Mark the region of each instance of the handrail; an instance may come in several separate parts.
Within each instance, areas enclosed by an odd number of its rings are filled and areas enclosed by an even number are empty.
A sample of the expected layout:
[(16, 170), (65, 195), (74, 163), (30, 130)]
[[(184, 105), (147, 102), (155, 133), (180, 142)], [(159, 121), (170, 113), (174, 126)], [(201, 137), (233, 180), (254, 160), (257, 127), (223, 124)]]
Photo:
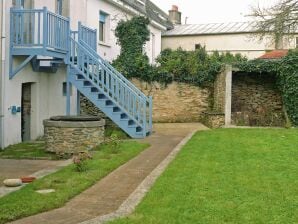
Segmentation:
[(85, 43), (83, 42), (85, 41), (80, 41), (81, 44), (90, 51), (93, 55), (99, 59), (101, 63), (107, 67), (119, 78), (123, 81), (134, 90), (141, 96), (145, 98), (146, 98), (147, 101), (149, 101), (148, 97), (141, 91), (137, 88), (136, 88), (134, 84), (133, 84), (120, 73), (107, 62), (96, 53), (98, 52), (96, 52)]
[(96, 51), (97, 47), (97, 31), (96, 29), (92, 29), (86, 26), (82, 25), (82, 23), (80, 22), (78, 22), (78, 32), (79, 40), (81, 40), (83, 41)]
[[(147, 118), (150, 113), (146, 112), (148, 108), (150, 111), (150, 99), (145, 98), (141, 96), (131, 89), (126, 83), (113, 73), (104, 66), (97, 57), (86, 48), (81, 43), (70, 37), (72, 53), (70, 56), (71, 58), (70, 63), (74, 66), (81, 70), (87, 80), (91, 82), (107, 95), (116, 101), (116, 105), (121, 108), (128, 113), (133, 120), (144, 128), (144, 131), (147, 131), (147, 124), (150, 124), (150, 117), (148, 120)], [(77, 61), (75, 62), (74, 58), (77, 58)], [(146, 106), (149, 102), (149, 108)]]

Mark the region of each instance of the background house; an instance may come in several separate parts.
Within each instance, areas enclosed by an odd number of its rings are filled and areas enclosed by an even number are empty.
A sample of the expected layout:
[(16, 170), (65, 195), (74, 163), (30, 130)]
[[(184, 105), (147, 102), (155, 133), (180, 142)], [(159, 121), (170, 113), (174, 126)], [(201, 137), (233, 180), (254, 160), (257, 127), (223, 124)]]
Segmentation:
[[(168, 30), (162, 34), (162, 49), (170, 48), (172, 49), (176, 49), (180, 47), (185, 50), (194, 50), (199, 46), (205, 46), (207, 51), (211, 53), (215, 51), (222, 53), (229, 52), (233, 54), (239, 53), (246, 56), (250, 59), (259, 57), (267, 51), (273, 50), (275, 49), (274, 44), (270, 39), (265, 37), (264, 40), (259, 41), (256, 37), (256, 32), (254, 27), (255, 23), (253, 22), (241, 22), (221, 23), (199, 24), (185, 24), (181, 25), (181, 12), (179, 12), (177, 6), (173, 6), (172, 10), (169, 11), (175, 25), (174, 29)], [(298, 47), (298, 34), (284, 38), (282, 45), (282, 49), (292, 49)]]

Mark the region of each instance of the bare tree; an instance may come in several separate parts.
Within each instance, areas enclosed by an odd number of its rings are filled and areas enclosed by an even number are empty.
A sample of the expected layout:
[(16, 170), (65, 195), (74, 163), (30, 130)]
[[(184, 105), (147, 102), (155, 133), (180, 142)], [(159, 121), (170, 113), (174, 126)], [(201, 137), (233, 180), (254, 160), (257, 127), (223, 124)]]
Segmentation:
[(265, 36), (269, 35), (274, 43), (276, 49), (282, 48), (282, 42), (285, 35), (289, 35), (297, 33), (298, 27), (298, 0), (281, 0), (276, 4), (267, 8), (263, 8), (258, 5), (251, 8), (252, 12), (250, 16), (254, 17), (256, 20), (255, 27), (258, 34), (257, 34), (262, 40)]

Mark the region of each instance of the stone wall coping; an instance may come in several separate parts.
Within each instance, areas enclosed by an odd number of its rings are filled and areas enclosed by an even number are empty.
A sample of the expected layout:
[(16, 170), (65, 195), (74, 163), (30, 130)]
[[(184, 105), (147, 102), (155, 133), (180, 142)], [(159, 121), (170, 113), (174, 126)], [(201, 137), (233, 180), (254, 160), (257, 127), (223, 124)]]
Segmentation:
[(74, 121), (76, 122), (68, 121), (55, 121), (47, 119), (48, 120), (44, 120), (43, 123), (45, 127), (51, 127), (68, 128), (90, 128), (101, 127), (105, 125), (105, 120), (103, 119), (99, 121)]

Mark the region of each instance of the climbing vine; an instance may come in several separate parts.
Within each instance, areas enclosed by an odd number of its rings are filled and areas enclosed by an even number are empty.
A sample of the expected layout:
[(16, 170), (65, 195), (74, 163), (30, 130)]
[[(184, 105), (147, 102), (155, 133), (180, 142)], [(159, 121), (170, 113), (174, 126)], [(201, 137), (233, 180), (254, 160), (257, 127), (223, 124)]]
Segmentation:
[(143, 49), (146, 41), (148, 41), (150, 36), (150, 32), (148, 28), (149, 23), (149, 19), (142, 16), (138, 16), (126, 21), (122, 20), (118, 24), (115, 31), (115, 35), (117, 38), (117, 42), (121, 47), (120, 55), (113, 61), (113, 65), (123, 74), (129, 78), (136, 77), (142, 79), (146, 79), (147, 76), (150, 76), (151, 70), (152, 70), (147, 55), (143, 53)]
[(254, 60), (246, 62), (238, 63), (237, 66), (241, 71), (250, 72), (256, 72), (265, 75), (269, 73), (276, 75), (277, 79), (278, 86), (281, 92), (283, 99), (284, 104), (288, 115), (294, 125), (298, 125), (298, 50), (290, 51), (288, 55), (282, 59), (278, 60), (271, 61), (263, 60)]
[(113, 65), (124, 75), (129, 78), (137, 78), (143, 81), (150, 82), (156, 81), (165, 85), (174, 81), (182, 83), (188, 83), (199, 86), (207, 86), (213, 83), (217, 74), (222, 70), (224, 63), (229, 63), (229, 64), (241, 61), (246, 61), (246, 59), (240, 55), (233, 55), (229, 53), (223, 54), (216, 52), (211, 55), (208, 55), (205, 47), (200, 47), (194, 51), (187, 51), (180, 49), (175, 50), (167, 49), (163, 50), (157, 59), (156, 58), (157, 65), (150, 65), (148, 57), (143, 50), (145, 43), (149, 40), (150, 32), (148, 28), (150, 20), (142, 16), (138, 16), (126, 21), (120, 21), (115, 31), (117, 42), (121, 47), (120, 55), (113, 61)]

